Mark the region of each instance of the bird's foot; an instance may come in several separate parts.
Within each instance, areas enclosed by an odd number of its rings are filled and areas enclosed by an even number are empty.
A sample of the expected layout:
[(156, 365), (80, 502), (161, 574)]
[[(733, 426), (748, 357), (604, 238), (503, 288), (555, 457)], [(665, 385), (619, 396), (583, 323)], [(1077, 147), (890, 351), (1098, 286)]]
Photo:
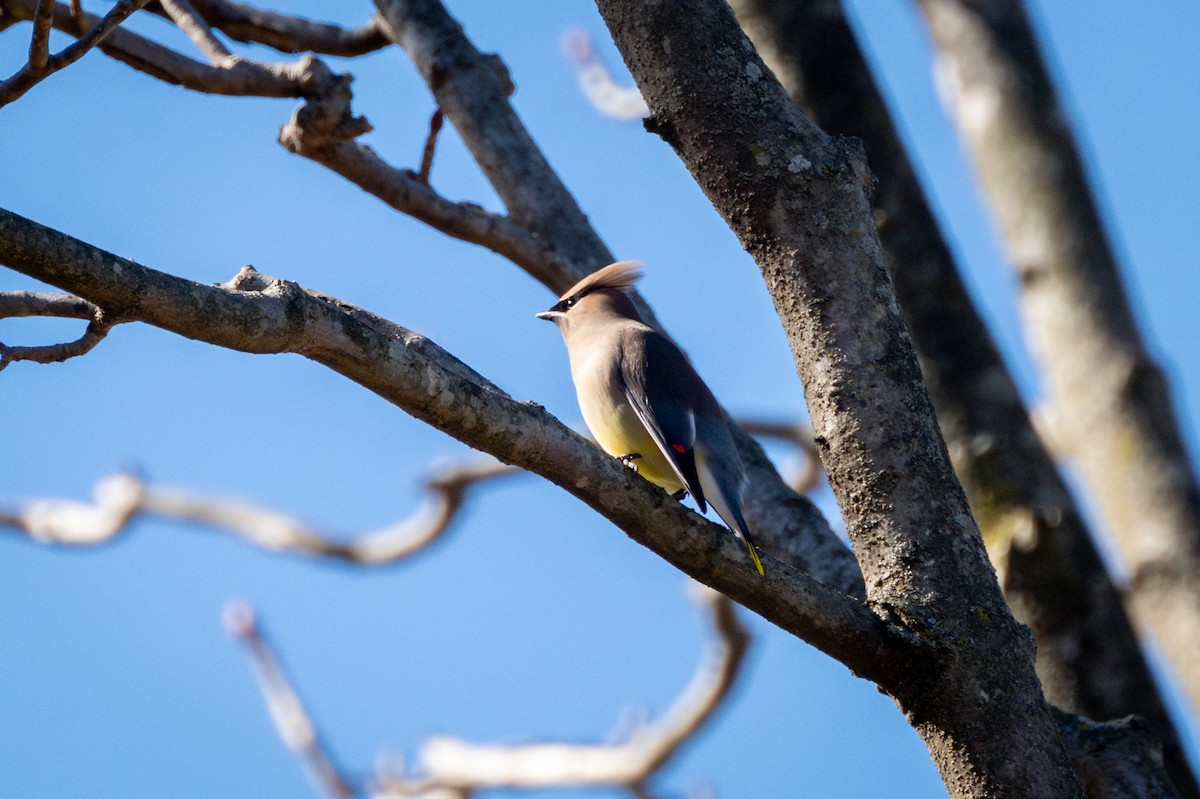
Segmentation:
[(638, 473), (638, 469), (637, 464), (633, 462), (643, 457), (637, 453), (631, 453), (620, 456), (617, 458), (621, 463), (634, 471), (634, 473)]
[(688, 492), (686, 489), (681, 488), (675, 492), (670, 495), (673, 499), (677, 501), (681, 501), (688, 496)]

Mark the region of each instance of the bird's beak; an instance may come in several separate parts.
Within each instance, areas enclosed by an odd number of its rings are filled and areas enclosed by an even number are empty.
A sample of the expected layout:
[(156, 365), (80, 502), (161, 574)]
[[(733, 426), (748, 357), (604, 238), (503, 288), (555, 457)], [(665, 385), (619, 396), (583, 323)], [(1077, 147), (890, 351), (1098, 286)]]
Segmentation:
[(552, 309), (535, 314), (537, 318), (554, 322), (565, 314), (561, 312)]

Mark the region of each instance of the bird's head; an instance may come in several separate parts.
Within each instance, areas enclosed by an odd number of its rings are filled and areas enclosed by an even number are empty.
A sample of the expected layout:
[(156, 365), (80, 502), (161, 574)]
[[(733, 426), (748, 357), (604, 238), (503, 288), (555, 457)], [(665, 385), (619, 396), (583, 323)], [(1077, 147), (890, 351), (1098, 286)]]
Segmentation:
[(591, 319), (599, 319), (608, 314), (639, 320), (641, 319), (625, 291), (634, 285), (641, 276), (640, 261), (625, 261), (611, 264), (585, 277), (563, 295), (555, 305), (545, 311), (536, 314), (537, 318), (552, 321), (565, 332), (567, 327)]

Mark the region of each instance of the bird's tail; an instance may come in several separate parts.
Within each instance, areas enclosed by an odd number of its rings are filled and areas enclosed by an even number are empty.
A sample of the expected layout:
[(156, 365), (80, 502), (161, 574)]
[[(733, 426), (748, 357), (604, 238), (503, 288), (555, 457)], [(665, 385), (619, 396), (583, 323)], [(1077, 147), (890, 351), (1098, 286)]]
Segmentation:
[(702, 488), (708, 501), (736, 535), (745, 542), (751, 558), (759, 574), (765, 576), (764, 570), (756, 547), (751, 537), (741, 510), (740, 495), (740, 483), (745, 479), (739, 472), (735, 477), (724, 473), (718, 474), (713, 467), (721, 468), (706, 456), (700, 463), (699, 475)]
[(732, 507), (730, 509), (736, 521), (735, 531), (739, 537), (743, 540), (746, 545), (752, 560), (760, 576), (765, 576), (765, 574), (757, 549), (749, 533), (739, 505), (734, 503), (730, 503)]

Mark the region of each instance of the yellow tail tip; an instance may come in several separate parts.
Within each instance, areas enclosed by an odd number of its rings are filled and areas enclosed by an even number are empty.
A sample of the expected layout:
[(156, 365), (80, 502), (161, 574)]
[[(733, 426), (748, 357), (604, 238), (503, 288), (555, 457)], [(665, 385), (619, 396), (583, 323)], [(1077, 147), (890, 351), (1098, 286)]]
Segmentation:
[(751, 557), (756, 568), (760, 576), (766, 576), (760, 559), (755, 547), (752, 543), (747, 542), (747, 546)]

